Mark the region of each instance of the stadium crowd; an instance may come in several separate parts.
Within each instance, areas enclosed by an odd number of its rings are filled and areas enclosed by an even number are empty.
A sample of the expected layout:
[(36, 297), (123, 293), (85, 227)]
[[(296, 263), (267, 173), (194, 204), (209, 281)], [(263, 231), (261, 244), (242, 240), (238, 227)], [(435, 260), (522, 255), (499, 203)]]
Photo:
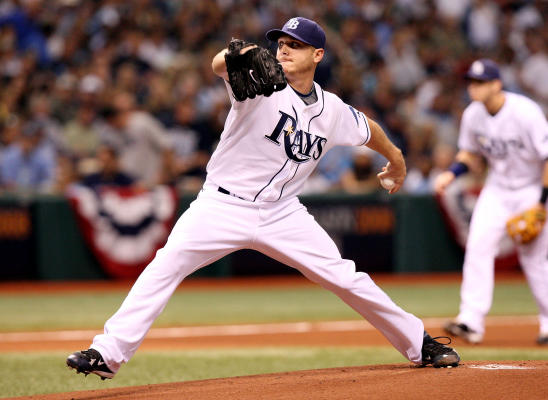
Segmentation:
[[(463, 73), (475, 58), (490, 57), (499, 63), (506, 89), (528, 95), (548, 110), (548, 27), (543, 16), (548, 15), (547, 1), (480, 0), (303, 0), (131, 0), (5, 0), (0, 3), (0, 192), (63, 193), (70, 183), (79, 181), (94, 187), (106, 184), (151, 186), (162, 183), (175, 184), (180, 193), (195, 192), (201, 187), (206, 165), (220, 135), (230, 105), (224, 84), (211, 71), (211, 58), (235, 36), (269, 47), (263, 32), (282, 25), (289, 18), (298, 14), (320, 22), (328, 34), (326, 57), (317, 70), (316, 81), (380, 123), (404, 153), (409, 164), (405, 190), (411, 193), (432, 193), (432, 178), (449, 165), (455, 152), (460, 116), (468, 101)], [(366, 149), (336, 148), (327, 154), (306, 187), (307, 193), (340, 190), (355, 193), (377, 190), (375, 175), (384, 161)]]

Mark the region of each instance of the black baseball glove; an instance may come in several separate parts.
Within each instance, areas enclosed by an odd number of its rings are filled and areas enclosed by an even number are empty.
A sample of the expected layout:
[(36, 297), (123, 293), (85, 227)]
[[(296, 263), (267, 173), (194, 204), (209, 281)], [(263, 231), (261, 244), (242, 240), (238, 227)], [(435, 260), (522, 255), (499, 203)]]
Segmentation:
[(288, 85), (281, 65), (271, 52), (267, 49), (260, 47), (256, 47), (242, 54), (239, 52), (244, 48), (255, 44), (238, 39), (232, 39), (228, 47), (228, 51), (225, 55), (225, 59), (230, 85), (237, 101), (243, 101), (249, 98), (254, 98), (258, 95), (270, 96), (273, 92), (282, 90)]

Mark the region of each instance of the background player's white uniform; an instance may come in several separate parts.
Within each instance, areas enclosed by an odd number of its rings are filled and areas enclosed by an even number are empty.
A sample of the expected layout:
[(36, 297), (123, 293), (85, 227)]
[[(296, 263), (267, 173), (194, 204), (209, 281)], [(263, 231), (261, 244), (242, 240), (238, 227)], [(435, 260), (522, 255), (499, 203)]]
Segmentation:
[(343, 259), (332, 240), (307, 211), (296, 196), (323, 154), (336, 145), (364, 145), (370, 138), (371, 133), (365, 116), (315, 84), (318, 101), (307, 106), (290, 86), (268, 97), (261, 96), (242, 102), (233, 102), (219, 144), (208, 165), (208, 175), (202, 191), (176, 224), (165, 246), (138, 279), (119, 310), (106, 322), (104, 334), (96, 336), (91, 347), (99, 351), (113, 372), (132, 357), (153, 322), (163, 309), (175, 289), (187, 275), (238, 249), (254, 249), (297, 269), (313, 281), (332, 291), (370, 322), (410, 361), (420, 363), (424, 327), (419, 319), (398, 307), (365, 273), (356, 272), (353, 261)]
[[(485, 316), (491, 307), (494, 283), (494, 262), (501, 239), (506, 234), (505, 223), (512, 216), (538, 204), (542, 187), (542, 173), (544, 162), (548, 157), (548, 124), (540, 108), (528, 98), (514, 93), (505, 92), (505, 103), (494, 116), (488, 113), (482, 102), (472, 102), (464, 112), (461, 123), (459, 142), (459, 149), (483, 155), (487, 159), (489, 170), (487, 178), (473, 213), (463, 269), (460, 311), (456, 321), (465, 324), (483, 337)], [(540, 235), (530, 244), (518, 246), (519, 260), (538, 306), (541, 333), (548, 333), (548, 228), (545, 227)]]

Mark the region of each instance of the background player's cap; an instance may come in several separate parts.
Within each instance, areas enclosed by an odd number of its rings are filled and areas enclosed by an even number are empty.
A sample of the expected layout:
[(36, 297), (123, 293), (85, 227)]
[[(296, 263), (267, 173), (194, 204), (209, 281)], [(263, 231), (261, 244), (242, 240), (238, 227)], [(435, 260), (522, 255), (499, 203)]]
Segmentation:
[(470, 67), (466, 75), (468, 79), (483, 81), (489, 81), (497, 79), (501, 79), (498, 65), (493, 61), (489, 59), (480, 59), (473, 62)]
[(266, 38), (271, 41), (276, 41), (281, 35), (286, 34), (292, 37), (310, 45), (316, 48), (325, 48), (326, 36), (324, 30), (314, 21), (301, 17), (294, 17), (287, 21), (281, 29), (275, 29), (269, 30), (266, 34)]

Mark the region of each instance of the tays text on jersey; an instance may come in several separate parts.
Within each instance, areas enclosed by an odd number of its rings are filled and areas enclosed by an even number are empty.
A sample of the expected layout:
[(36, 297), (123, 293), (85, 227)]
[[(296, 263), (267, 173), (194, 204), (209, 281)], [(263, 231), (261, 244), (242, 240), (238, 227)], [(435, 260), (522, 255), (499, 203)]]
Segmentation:
[(278, 146), (283, 144), (286, 155), (291, 160), (297, 163), (303, 163), (307, 162), (311, 159), (318, 160), (320, 157), (327, 142), (327, 138), (321, 137), (297, 128), (297, 119), (286, 113), (279, 111), (280, 117), (274, 129), (271, 133), (264, 136), (267, 139)]
[(491, 157), (500, 159), (508, 157), (508, 151), (514, 151), (522, 149), (525, 147), (523, 142), (522, 142), (521, 138), (507, 139), (495, 138), (479, 133), (475, 133), (474, 136), (475, 141), (477, 142), (482, 152)]

